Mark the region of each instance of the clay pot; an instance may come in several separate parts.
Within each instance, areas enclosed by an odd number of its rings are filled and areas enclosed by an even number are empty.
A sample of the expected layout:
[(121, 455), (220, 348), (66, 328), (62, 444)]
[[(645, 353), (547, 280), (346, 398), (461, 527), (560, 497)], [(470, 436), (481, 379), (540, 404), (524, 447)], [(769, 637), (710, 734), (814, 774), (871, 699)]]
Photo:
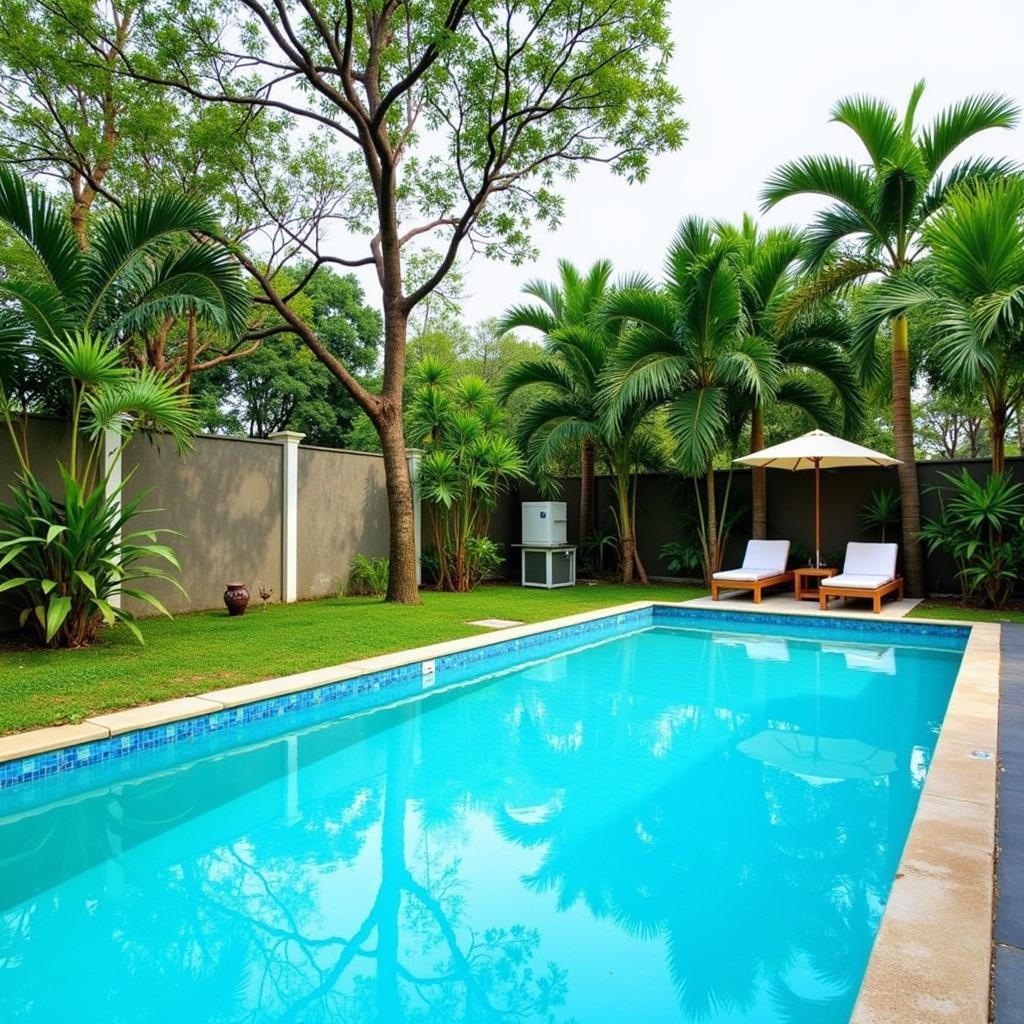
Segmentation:
[(244, 583), (238, 582), (228, 582), (224, 595), (224, 601), (230, 616), (239, 616), (244, 614), (250, 600), (250, 595)]

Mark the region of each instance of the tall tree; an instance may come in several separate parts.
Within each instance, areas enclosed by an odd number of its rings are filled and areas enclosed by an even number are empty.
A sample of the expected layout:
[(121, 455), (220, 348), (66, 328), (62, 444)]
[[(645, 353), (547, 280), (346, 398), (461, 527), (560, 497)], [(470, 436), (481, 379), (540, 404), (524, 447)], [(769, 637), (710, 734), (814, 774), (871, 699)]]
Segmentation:
[[(801, 232), (785, 226), (761, 232), (752, 218), (746, 216), (737, 228), (722, 222), (716, 226), (717, 233), (735, 246), (742, 312), (740, 330), (761, 339), (774, 354), (780, 376), (772, 391), (760, 391), (750, 410), (750, 445), (753, 452), (764, 448), (764, 422), (767, 409), (778, 403), (792, 406), (806, 413), (817, 426), (832, 430), (852, 431), (862, 416), (861, 391), (847, 352), (851, 329), (843, 310), (836, 304), (824, 304), (791, 318), (780, 315), (798, 282), (794, 269), (805, 248)], [(752, 469), (752, 537), (759, 539), (767, 538), (766, 469)]]
[[(521, 259), (531, 252), (529, 225), (533, 219), (556, 225), (563, 210), (558, 184), (587, 162), (603, 162), (631, 180), (645, 177), (650, 155), (682, 144), (684, 128), (666, 69), (671, 50), (666, 0), (615, 0), (596, 8), (586, 0), (524, 5), (510, 1), (426, 0), (416, 3), (309, 0), (271, 4), (262, 0), (205, 0), (183, 7), (169, 0), (154, 9), (164, 17), (146, 57), (121, 49), (122, 69), (136, 80), (173, 88), (196, 99), (222, 102), (257, 114), (283, 111), (306, 126), (306, 152), (282, 164), (282, 179), (270, 181), (255, 168), (246, 185), (267, 216), (269, 254), (240, 256), (270, 305), (351, 393), (378, 430), (387, 472), (391, 560), (388, 600), (418, 602), (411, 493), (402, 416), (407, 326), (412, 312), (444, 282), (464, 242), (492, 257)], [(298, 253), (318, 264), (374, 267), (385, 313), (382, 389), (371, 392), (328, 349), (274, 281), (278, 266)], [(409, 257), (433, 243), (439, 256), (417, 286), (407, 285)], [(345, 231), (364, 240), (353, 255), (337, 254)], [(206, 62), (203, 75), (189, 73), (200, 58)]]
[[(995, 95), (974, 96), (949, 106), (924, 127), (916, 124), (916, 113), (925, 85), (921, 81), (914, 87), (902, 118), (886, 100), (864, 96), (842, 98), (832, 110), (832, 120), (851, 129), (866, 149), (867, 163), (833, 156), (809, 156), (784, 165), (773, 173), (762, 192), (765, 210), (794, 195), (813, 194), (829, 197), (834, 203), (817, 215), (808, 233), (807, 267), (818, 273), (816, 293), (832, 292), (872, 278), (897, 274), (923, 255), (922, 230), (957, 185), (1000, 177), (1012, 171), (1010, 161), (986, 158), (965, 158), (944, 171), (945, 165), (962, 144), (985, 129), (1015, 126), (1019, 108), (1008, 98)], [(905, 316), (894, 316), (890, 323), (890, 358), (893, 434), (899, 466), (904, 570), (911, 595), (924, 594), (924, 574), (920, 543), (920, 507), (912, 421), (908, 323)], [(865, 378), (877, 374), (876, 346), (873, 338), (860, 347), (860, 367)]]
[(1009, 176), (1003, 180), (956, 189), (922, 232), (930, 255), (917, 267), (905, 269), (879, 285), (864, 304), (863, 335), (872, 337), (882, 319), (905, 316), (918, 308), (931, 314), (933, 330), (930, 340), (936, 362), (962, 391), (982, 394), (987, 409), (993, 473), (1004, 472), (1005, 437), (1013, 412), (1024, 399), (1024, 179)]
[[(533, 383), (548, 384), (560, 392), (559, 400), (544, 406), (549, 418), (539, 421), (536, 407), (531, 407), (530, 432), (559, 423), (574, 423), (573, 439), (580, 449), (580, 498), (578, 536), (582, 544), (590, 537), (594, 524), (594, 461), (595, 441), (600, 443), (603, 434), (598, 399), (601, 375), (618, 333), (601, 315), (613, 268), (609, 260), (599, 260), (583, 275), (570, 261), (559, 260), (559, 282), (529, 281), (522, 290), (539, 302), (512, 307), (498, 322), (500, 331), (529, 326), (545, 335), (546, 357), (525, 361), (511, 372), (500, 390), (505, 399), (518, 389)], [(568, 438), (568, 426), (561, 433)]]
[[(0, 160), (50, 185), (52, 193), (67, 196), (67, 209), (79, 246), (88, 246), (93, 211), (164, 191), (182, 194), (214, 206), (235, 233), (252, 223), (256, 212), (237, 185), (242, 166), (240, 153), (265, 168), (277, 149), (285, 123), (284, 115), (254, 117), (244, 109), (206, 104), (163, 88), (137, 82), (119, 73), (120, 54), (133, 48), (155, 28), (146, 4), (131, 0), (11, 0), (0, 6)], [(168, 316), (133, 337), (123, 353), (128, 365), (155, 370), (188, 393), (196, 374), (212, 370), (251, 354), (265, 335), (223, 334), (191, 317)]]
[(693, 216), (682, 223), (667, 253), (663, 285), (639, 282), (612, 293), (606, 306), (608, 315), (632, 324), (617, 349), (614, 369), (608, 379), (610, 399), (608, 414), (611, 425), (635, 407), (666, 406), (668, 426), (675, 438), (679, 465), (696, 480), (703, 476), (706, 493), (701, 516), (701, 541), (707, 578), (721, 566), (721, 527), (715, 487), (714, 458), (724, 443), (738, 440), (738, 428), (751, 406), (760, 404), (775, 391), (779, 369), (771, 345), (760, 335), (745, 330), (736, 238)]

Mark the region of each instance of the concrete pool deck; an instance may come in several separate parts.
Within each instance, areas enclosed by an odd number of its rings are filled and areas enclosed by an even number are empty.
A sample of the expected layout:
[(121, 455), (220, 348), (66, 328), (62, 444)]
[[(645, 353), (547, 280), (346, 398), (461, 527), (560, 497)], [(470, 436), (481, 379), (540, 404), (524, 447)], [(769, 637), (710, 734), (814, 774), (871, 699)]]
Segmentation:
[[(996, 749), (999, 712), (1000, 625), (985, 623), (968, 623), (919, 619), (913, 624), (972, 627), (918, 807), (851, 1020), (857, 1024), (985, 1024), (989, 1019), (991, 976), (996, 793)], [(900, 618), (909, 610), (886, 603), (892, 614), (877, 616), (854, 605), (821, 613), (814, 602), (797, 602), (785, 592), (756, 606), (747, 600), (640, 601), (368, 659), (96, 717), (78, 725), (62, 726), (0, 738), (0, 762), (91, 740), (181, 720), (370, 673), (658, 605), (706, 611), (750, 612), (875, 621)], [(1009, 959), (1010, 969), (1023, 974), (1019, 960)], [(1024, 716), (1024, 696), (1018, 707)]]

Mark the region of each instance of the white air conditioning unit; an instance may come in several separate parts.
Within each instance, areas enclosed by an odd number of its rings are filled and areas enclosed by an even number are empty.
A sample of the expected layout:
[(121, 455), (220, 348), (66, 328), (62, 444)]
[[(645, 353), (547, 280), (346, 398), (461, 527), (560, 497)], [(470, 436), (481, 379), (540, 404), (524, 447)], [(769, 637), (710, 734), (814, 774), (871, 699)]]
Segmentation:
[(557, 546), (566, 544), (567, 530), (567, 507), (565, 502), (523, 502), (522, 507), (522, 545), (527, 546)]

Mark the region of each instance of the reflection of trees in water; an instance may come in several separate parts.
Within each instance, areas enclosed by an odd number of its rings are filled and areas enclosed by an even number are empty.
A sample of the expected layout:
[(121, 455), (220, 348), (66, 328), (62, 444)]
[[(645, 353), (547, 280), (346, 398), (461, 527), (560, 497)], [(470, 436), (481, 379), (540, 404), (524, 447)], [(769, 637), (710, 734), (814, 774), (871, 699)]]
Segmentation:
[[(632, 647), (624, 643), (597, 668), (548, 679), (543, 665), (519, 684), (510, 681), (381, 713), (366, 721), (299, 736), (299, 811), (293, 819), (271, 806), (282, 794), (283, 743), (236, 762), (237, 780), (223, 781), (232, 763), (212, 766), (201, 784), (172, 775), (143, 788), (124, 814), (83, 804), (40, 819), (35, 836), (43, 848), (65, 844), (51, 866), (57, 877), (92, 878), (33, 897), (4, 918), (0, 963), (10, 967), (0, 1000), (6, 1019), (56, 1020), (68, 1013), (68, 991), (96, 993), (96, 973), (114, 979), (118, 998), (103, 1004), (108, 1024), (144, 1024), (156, 1007), (174, 1006), (178, 1019), (243, 1024), (288, 1020), (297, 1024), (510, 1024), (560, 1019), (572, 982), (560, 965), (539, 963), (543, 936), (528, 920), (480, 921), (458, 852), (487, 821), (506, 842), (533, 851), (535, 867), (519, 883), (563, 911), (580, 905), (640, 942), (662, 943), (682, 1019), (696, 1023), (770, 1002), (779, 1019), (799, 1024), (840, 1019), (849, 1010), (894, 865), (890, 830), (902, 836), (895, 791), (910, 785), (904, 776), (818, 786), (737, 752), (736, 743), (767, 726), (762, 679), (745, 682), (746, 703), (730, 690), (736, 674), (709, 667), (713, 689), (688, 692), (645, 686), (629, 669)], [(772, 723), (840, 737), (847, 726), (841, 701), (819, 707), (820, 721), (800, 721), (801, 705), (772, 701)], [(152, 890), (152, 877), (119, 876), (116, 839), (129, 845), (168, 840), (163, 854), (123, 861), (124, 871), (157, 870), (163, 892), (151, 908), (137, 906), (137, 894)], [(193, 853), (182, 856), (182, 829), (222, 804), (229, 809), (219, 825), (195, 827)], [(71, 935), (78, 950), (104, 951), (60, 962), (60, 987), (39, 986)], [(706, 798), (720, 789), (727, 772), (732, 803)], [(247, 776), (277, 789), (252, 793)], [(599, 676), (612, 672), (623, 684), (609, 687)], [(105, 878), (81, 873), (102, 862)]]

